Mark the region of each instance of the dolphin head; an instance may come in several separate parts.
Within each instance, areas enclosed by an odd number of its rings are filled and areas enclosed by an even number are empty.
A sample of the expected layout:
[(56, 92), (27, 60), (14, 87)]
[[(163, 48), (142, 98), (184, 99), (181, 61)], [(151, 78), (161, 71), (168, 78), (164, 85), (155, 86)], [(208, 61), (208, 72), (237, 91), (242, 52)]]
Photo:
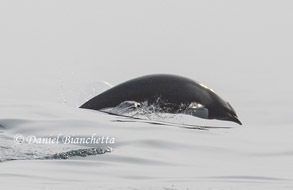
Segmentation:
[(231, 121), (237, 123), (240, 125), (242, 125), (241, 121), (239, 120), (235, 111), (230, 104), (215, 93), (215, 91), (202, 84), (199, 83), (198, 82), (196, 86), (194, 82), (193, 86), (193, 91), (195, 92), (193, 95), (194, 100), (200, 104), (196, 104), (201, 106), (202, 107), (197, 107), (205, 111), (204, 114), (199, 115), (195, 112), (197, 114), (191, 114), (198, 117), (205, 116), (201, 118), (212, 119)]
[(214, 106), (212, 106), (209, 110), (209, 114), (208, 118), (211, 119), (216, 119), (221, 120), (230, 121), (240, 124), (238, 125), (242, 125), (241, 121), (239, 120), (237, 115), (235, 111), (232, 107), (228, 102), (219, 102), (221, 103)]

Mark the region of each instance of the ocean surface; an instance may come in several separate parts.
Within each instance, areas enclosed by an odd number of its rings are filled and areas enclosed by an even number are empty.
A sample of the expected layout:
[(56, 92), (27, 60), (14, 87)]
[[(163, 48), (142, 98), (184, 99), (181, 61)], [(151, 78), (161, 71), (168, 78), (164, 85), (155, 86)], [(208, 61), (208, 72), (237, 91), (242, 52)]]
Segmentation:
[[(0, 104), (1, 117), (0, 122), (0, 139), (1, 143), (0, 156), (0, 173), (1, 189), (130, 189), (211, 189), (215, 190), (252, 189), (293, 189), (293, 158), (292, 121), (282, 122), (273, 117), (267, 117), (262, 124), (255, 122), (242, 120), (243, 126), (227, 122), (201, 119), (185, 115), (154, 115), (141, 119), (137, 119), (109, 114), (97, 111), (82, 109), (68, 103), (40, 102), (18, 102), (6, 100)], [(94, 95), (88, 92), (88, 96)]]

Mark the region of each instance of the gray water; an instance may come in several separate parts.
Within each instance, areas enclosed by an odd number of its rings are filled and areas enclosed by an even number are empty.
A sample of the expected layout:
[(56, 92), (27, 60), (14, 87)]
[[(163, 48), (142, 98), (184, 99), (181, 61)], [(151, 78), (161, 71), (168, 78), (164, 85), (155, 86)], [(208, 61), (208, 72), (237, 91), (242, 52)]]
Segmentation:
[[(0, 161), (0, 175), (1, 189), (184, 189), (292, 189), (293, 166), (292, 161), (293, 150), (291, 110), (293, 89), (291, 83), (292, 41), (292, 3), (288, 1), (247, 1), (243, 2), (227, 1), (110, 1), (0, 1), (0, 64), (1, 68), (0, 83)], [(179, 125), (168, 124), (164, 121), (140, 121), (77, 108), (88, 98), (108, 88), (108, 83), (115, 85), (135, 77), (154, 73), (169, 73), (185, 76), (203, 83), (214, 90), (234, 107), (244, 126), (239, 126), (233, 123), (195, 118), (180, 115), (170, 119)], [(94, 134), (116, 139), (114, 144), (53, 144), (18, 144), (13, 141), (16, 135), (53, 138), (59, 136), (89, 137)], [(182, 124), (228, 127), (204, 130), (182, 128)], [(101, 148), (108, 151), (93, 153), (93, 148)], [(66, 160), (59, 154), (66, 154)]]

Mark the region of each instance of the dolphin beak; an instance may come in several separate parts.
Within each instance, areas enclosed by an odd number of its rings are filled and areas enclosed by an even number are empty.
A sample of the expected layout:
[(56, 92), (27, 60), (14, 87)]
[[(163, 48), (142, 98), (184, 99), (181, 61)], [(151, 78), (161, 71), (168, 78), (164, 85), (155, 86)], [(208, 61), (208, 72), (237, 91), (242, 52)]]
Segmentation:
[(234, 115), (230, 118), (231, 120), (232, 121), (239, 124), (240, 125), (242, 125), (242, 122), (238, 119), (237, 115)]

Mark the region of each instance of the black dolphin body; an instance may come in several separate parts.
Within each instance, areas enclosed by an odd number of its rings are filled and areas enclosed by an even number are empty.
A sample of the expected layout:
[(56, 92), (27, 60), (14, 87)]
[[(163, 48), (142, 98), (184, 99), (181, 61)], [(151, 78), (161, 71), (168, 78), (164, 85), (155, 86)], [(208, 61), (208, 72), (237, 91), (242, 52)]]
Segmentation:
[[(130, 80), (116, 86), (96, 96), (85, 103), (80, 108), (99, 110), (106, 108), (115, 107), (125, 101), (146, 102), (149, 104), (157, 104), (165, 110), (165, 112), (172, 113), (180, 113), (180, 111), (188, 109), (195, 109), (191, 114), (192, 115), (208, 119), (214, 119), (232, 121), (241, 125), (242, 124), (238, 118), (234, 110), (229, 103), (220, 98), (214, 91), (201, 84), (187, 78), (179, 76), (166, 74), (157, 74), (153, 75), (148, 75)], [(201, 109), (205, 109), (207, 113), (204, 117), (193, 113), (200, 113), (196, 111)]]

